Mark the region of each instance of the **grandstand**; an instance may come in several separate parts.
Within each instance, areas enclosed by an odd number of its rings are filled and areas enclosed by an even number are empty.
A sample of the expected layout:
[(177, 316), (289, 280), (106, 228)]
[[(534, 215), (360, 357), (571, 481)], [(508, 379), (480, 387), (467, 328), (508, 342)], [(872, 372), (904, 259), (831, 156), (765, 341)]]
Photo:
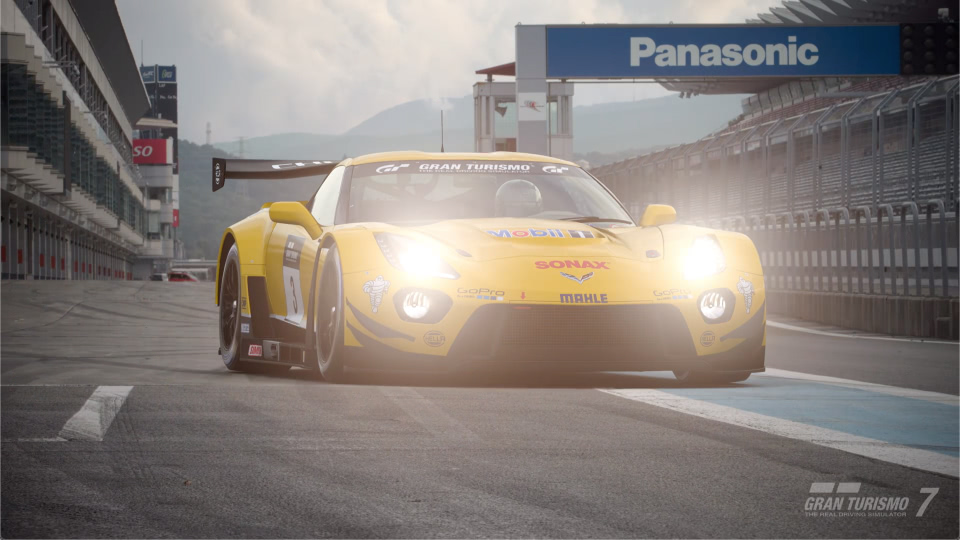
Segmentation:
[(958, 76), (923, 79), (892, 77), (845, 83), (838, 90), (815, 95), (805, 101), (751, 116), (744, 116), (719, 131), (693, 143), (671, 147), (593, 169), (592, 173), (609, 186), (636, 215), (646, 203), (661, 202), (676, 206), (680, 219), (691, 221), (817, 209), (825, 207), (849, 207), (941, 199), (952, 212), (958, 208)]

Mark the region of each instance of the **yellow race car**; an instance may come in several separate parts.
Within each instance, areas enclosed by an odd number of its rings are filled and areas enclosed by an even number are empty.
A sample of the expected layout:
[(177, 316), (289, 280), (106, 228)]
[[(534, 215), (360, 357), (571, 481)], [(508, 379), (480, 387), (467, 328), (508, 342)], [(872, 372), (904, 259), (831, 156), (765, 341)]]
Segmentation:
[(678, 224), (673, 207), (651, 204), (636, 223), (606, 186), (574, 163), (529, 153), (378, 153), (336, 162), (213, 159), (213, 191), (230, 179), (278, 179), (326, 175), (310, 201), (266, 203), (261, 210), (225, 230), (219, 251), (216, 301), (219, 306), (220, 354), (228, 370), (297, 366), (319, 370), (327, 381), (341, 381), (352, 372), (368, 369), (438, 370), (532, 368), (554, 371), (671, 370), (683, 381), (735, 382), (765, 369), (765, 291), (760, 259), (751, 239), (741, 234)]

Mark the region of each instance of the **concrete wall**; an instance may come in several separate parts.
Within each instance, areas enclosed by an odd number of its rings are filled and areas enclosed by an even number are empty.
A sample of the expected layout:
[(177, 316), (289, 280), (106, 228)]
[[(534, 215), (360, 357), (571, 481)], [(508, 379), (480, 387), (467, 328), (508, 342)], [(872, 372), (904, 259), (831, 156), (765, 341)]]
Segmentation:
[(867, 332), (906, 336), (957, 340), (960, 336), (960, 299), (937, 297), (911, 297), (855, 294), (832, 292), (790, 291), (779, 291), (767, 290), (767, 304), (769, 312)]

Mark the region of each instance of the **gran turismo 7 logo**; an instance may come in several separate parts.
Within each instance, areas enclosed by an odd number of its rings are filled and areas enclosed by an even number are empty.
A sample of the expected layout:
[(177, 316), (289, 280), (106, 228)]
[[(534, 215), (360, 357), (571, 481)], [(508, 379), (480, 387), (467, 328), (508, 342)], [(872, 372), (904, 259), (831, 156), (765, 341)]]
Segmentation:
[[(866, 496), (860, 494), (861, 482), (813, 482), (809, 490), (810, 496), (805, 500), (804, 510), (807, 517), (907, 517), (907, 510), (910, 504), (910, 497), (902, 496)], [(933, 499), (939, 493), (939, 488), (927, 487), (920, 489), (920, 493), (927, 496), (919, 507), (914, 517), (922, 517)]]
[(569, 167), (560, 167), (553, 165), (547, 165), (542, 167), (543, 172), (548, 173), (562, 174), (564, 171), (569, 170)]

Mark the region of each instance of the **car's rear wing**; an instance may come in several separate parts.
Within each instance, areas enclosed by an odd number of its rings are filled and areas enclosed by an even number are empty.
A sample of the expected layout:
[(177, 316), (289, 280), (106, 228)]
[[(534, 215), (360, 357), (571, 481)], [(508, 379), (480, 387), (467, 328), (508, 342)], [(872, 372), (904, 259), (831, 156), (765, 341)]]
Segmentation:
[(326, 160), (320, 161), (313, 160), (307, 161), (237, 159), (212, 158), (212, 192), (223, 188), (227, 179), (277, 180), (299, 178), (327, 174), (335, 168), (338, 162)]

